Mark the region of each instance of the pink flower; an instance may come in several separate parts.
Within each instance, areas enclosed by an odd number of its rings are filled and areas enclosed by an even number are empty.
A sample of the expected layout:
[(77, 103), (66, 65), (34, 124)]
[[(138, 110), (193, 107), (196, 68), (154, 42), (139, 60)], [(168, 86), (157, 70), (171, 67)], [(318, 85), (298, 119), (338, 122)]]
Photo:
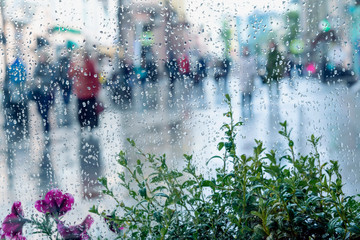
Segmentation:
[(58, 223), (57, 228), (59, 233), (64, 239), (65, 240), (85, 240), (89, 239), (89, 237), (87, 233), (87, 231), (90, 227), (94, 221), (92, 217), (89, 215), (88, 215), (83, 222), (79, 225), (67, 227), (61, 222)]
[(1, 239), (22, 240), (26, 239), (26, 238), (22, 236), (22, 228), (25, 223), (29, 221), (28, 220), (24, 218), (24, 214), (21, 206), (21, 202), (14, 202), (14, 203), (11, 210), (11, 214), (7, 215), (2, 224), (1, 237)]
[(45, 199), (36, 201), (35, 206), (36, 209), (40, 212), (45, 213), (49, 213), (53, 216), (61, 216), (65, 214), (67, 212), (71, 210), (72, 206), (74, 203), (74, 199), (72, 195), (68, 193), (64, 194), (59, 190), (57, 189), (52, 189), (54, 190), (50, 190), (45, 196)]

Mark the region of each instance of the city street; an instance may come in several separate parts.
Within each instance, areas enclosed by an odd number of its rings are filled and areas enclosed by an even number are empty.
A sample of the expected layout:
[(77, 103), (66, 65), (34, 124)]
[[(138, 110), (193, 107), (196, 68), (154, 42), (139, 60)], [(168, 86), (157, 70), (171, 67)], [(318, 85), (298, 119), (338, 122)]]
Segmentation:
[[(213, 78), (204, 79), (205, 98), (198, 96), (196, 92), (177, 83), (176, 88), (175, 104), (170, 108), (168, 102), (169, 96), (167, 83), (165, 79), (151, 89), (148, 97), (156, 100), (155, 109), (143, 107), (142, 101), (136, 100), (141, 98), (140, 88), (135, 87), (131, 109), (122, 109), (111, 101), (109, 93), (104, 87), (101, 97), (106, 107), (100, 118), (100, 126), (91, 134), (81, 134), (75, 114), (75, 99), (72, 99), (73, 108), (71, 125), (61, 126), (63, 115), (61, 102), (55, 103), (51, 115), (52, 130), (49, 143), (45, 145), (39, 117), (32, 102), (29, 107), (30, 129), (29, 139), (16, 142), (11, 145), (14, 154), (13, 161), (13, 186), (10, 186), (7, 162), (7, 148), (4, 131), (1, 132), (0, 191), (0, 219), (4, 218), (8, 213), (13, 201), (17, 200), (23, 203), (27, 216), (34, 212), (33, 203), (45, 194), (44, 187), (56, 187), (75, 196), (75, 210), (64, 218), (70, 221), (81, 222), (75, 216), (85, 217), (90, 206), (98, 203), (96, 199), (88, 200), (82, 198), (80, 156), (86, 153), (80, 149), (88, 144), (98, 145), (100, 149), (87, 154), (98, 154), (101, 163), (93, 169), (103, 169), (95, 174), (109, 177), (109, 184), (115, 186), (117, 178), (117, 173), (122, 171), (116, 161), (116, 155), (122, 150), (129, 152), (129, 162), (136, 160), (136, 155), (127, 143), (125, 138), (132, 138), (143, 151), (160, 154), (166, 153), (169, 161), (173, 167), (183, 167), (183, 153), (193, 155), (199, 171), (211, 176), (217, 165), (216, 160), (207, 167), (205, 163), (211, 156), (219, 154), (216, 147), (224, 134), (219, 128), (226, 119), (222, 114), (227, 111), (227, 105), (220, 103)], [(286, 144), (277, 132), (281, 129), (279, 123), (286, 120), (292, 131), (296, 151), (304, 154), (310, 150), (310, 146), (306, 141), (311, 135), (322, 136), (320, 149), (322, 161), (339, 160), (343, 173), (346, 194), (359, 194), (358, 182), (360, 178), (358, 160), (360, 156), (359, 142), (360, 138), (360, 125), (357, 120), (360, 116), (360, 95), (346, 87), (344, 83), (324, 84), (313, 78), (297, 77), (291, 80), (285, 78), (280, 85), (280, 97), (270, 99), (268, 86), (261, 83), (260, 79), (256, 81), (256, 88), (253, 98), (253, 118), (241, 120), (246, 124), (239, 128), (237, 143), (239, 153), (250, 154), (255, 143), (254, 139), (263, 140), (267, 149), (273, 148), (281, 152), (286, 148)], [(229, 85), (236, 121), (241, 117), (240, 95), (236, 78), (232, 75)], [(97, 231), (102, 231), (104, 226), (99, 219), (95, 218), (95, 225), (100, 226), (91, 228), (91, 233), (97, 236)], [(109, 200), (105, 207), (109, 209), (114, 203)], [(126, 194), (119, 193), (119, 197), (127, 198)]]

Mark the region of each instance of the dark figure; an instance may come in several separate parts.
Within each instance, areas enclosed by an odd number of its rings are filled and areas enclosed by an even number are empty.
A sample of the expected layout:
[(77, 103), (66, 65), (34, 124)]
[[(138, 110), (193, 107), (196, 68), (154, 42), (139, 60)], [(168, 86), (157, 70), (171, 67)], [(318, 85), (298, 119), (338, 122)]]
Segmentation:
[(239, 79), (240, 83), (241, 100), (242, 112), (242, 118), (252, 118), (252, 101), (254, 89), (254, 85), (255, 79), (257, 75), (257, 65), (255, 57), (250, 54), (249, 48), (246, 45), (243, 49), (242, 55), (239, 59), (239, 61), (236, 65), (235, 69), (239, 69), (238, 70), (235, 75)]
[(266, 67), (266, 81), (269, 85), (269, 91), (271, 96), (273, 96), (272, 86), (275, 84), (276, 88), (276, 96), (279, 97), (279, 82), (282, 78), (284, 74), (284, 64), (285, 66), (284, 60), (282, 54), (278, 51), (277, 46), (274, 41), (269, 44), (269, 50)]
[(140, 68), (136, 69), (141, 82), (143, 100), (142, 103), (143, 107), (148, 107), (153, 108), (157, 105), (156, 99), (155, 88), (158, 81), (158, 73), (157, 66), (154, 60), (154, 56), (152, 51), (151, 48), (147, 47), (143, 47), (142, 52), (141, 60), (141, 64)]
[(153, 60), (147, 60), (146, 62), (146, 66), (147, 78), (150, 83), (156, 83), (158, 80), (158, 72), (156, 64)]
[(324, 31), (321, 29), (320, 33), (314, 39), (311, 44), (312, 49), (311, 53), (313, 53), (312, 57), (313, 56), (318, 64), (318, 70), (317, 70), (320, 75), (322, 82), (327, 82), (329, 77), (331, 76), (331, 72), (329, 73), (327, 66), (327, 60), (329, 47), (329, 43), (337, 40), (337, 35), (334, 30)]
[(8, 183), (9, 190), (12, 190), (14, 183), (14, 170), (17, 160), (16, 156), (22, 157), (22, 152), (24, 152), (24, 148), (19, 148), (19, 143), (24, 136), (28, 136), (28, 104), (26, 90), (26, 69), (21, 60), (17, 58), (12, 65), (7, 68), (4, 84), (4, 102), (3, 102), (5, 122), (4, 123), (4, 129), (6, 136), (7, 145), (6, 152), (7, 153)]
[(158, 80), (158, 70), (155, 61), (151, 59), (147, 59), (145, 68), (146, 70), (146, 81), (149, 88), (146, 93), (147, 93), (147, 106), (152, 109), (156, 108), (157, 102), (157, 91), (156, 91)]
[(201, 84), (203, 79), (207, 77), (207, 72), (205, 58), (202, 56), (200, 56), (196, 64), (196, 72), (194, 74), (194, 85), (196, 85)]
[(63, 56), (58, 59), (57, 76), (57, 82), (60, 88), (61, 93), (65, 107), (64, 111), (65, 119), (63, 119), (64, 123), (64, 125), (66, 125), (70, 123), (69, 114), (69, 106), (72, 88), (72, 81), (68, 74), (68, 73), (70, 66), (70, 55), (69, 54)]
[(101, 176), (101, 160), (100, 142), (98, 138), (92, 134), (89, 136), (82, 136), (80, 140), (80, 149), (79, 153), (82, 185), (83, 197), (86, 199), (99, 197), (100, 193), (100, 185), (98, 181), (99, 176)]
[[(216, 86), (217, 84), (217, 93), (218, 91), (217, 98), (217, 102), (220, 103), (222, 98), (221, 94), (227, 94), (228, 92), (228, 76), (230, 69), (231, 62), (229, 58), (226, 58), (222, 60), (217, 62), (215, 69), (214, 75)], [(221, 86), (222, 84), (223, 86), (223, 87)]]
[(123, 62), (122, 60), (119, 70), (117, 71), (112, 75), (111, 82), (108, 83), (112, 89), (112, 93), (113, 99), (115, 103), (120, 105), (123, 109), (129, 108), (131, 103), (132, 97), (132, 92), (134, 84), (135, 73), (133, 65), (129, 62)]
[(228, 58), (226, 58), (220, 61), (216, 64), (215, 76), (215, 81), (216, 81), (218, 85), (222, 79), (224, 82), (224, 89), (223, 89), (226, 94), (227, 92), (227, 80), (230, 69), (230, 59)]
[(44, 128), (45, 136), (49, 136), (48, 135), (50, 131), (49, 112), (51, 106), (53, 102), (54, 96), (55, 72), (54, 66), (50, 63), (50, 59), (48, 54), (45, 49), (40, 52), (40, 57), (39, 62), (35, 68), (34, 77), (35, 82), (36, 86), (32, 89), (31, 94), (37, 105), (38, 110), (42, 118)]
[(28, 135), (28, 103), (26, 89), (26, 79), (27, 75), (25, 66), (18, 57), (11, 66), (7, 68), (6, 76), (4, 84), (4, 96), (5, 130), (9, 135), (8, 139), (12, 141), (20, 140), (23, 135)]
[(170, 96), (169, 103), (171, 106), (174, 102), (175, 92), (175, 88), (176, 80), (180, 78), (179, 77), (178, 64), (176, 59), (175, 56), (172, 56), (166, 64), (166, 68), (169, 78), (169, 92)]
[(195, 95), (196, 95), (200, 98), (199, 100), (201, 105), (199, 107), (202, 105), (204, 108), (205, 102), (205, 94), (203, 86), (203, 78), (204, 80), (207, 76), (207, 68), (205, 58), (202, 56), (200, 56), (197, 61), (196, 64), (196, 70), (193, 74), (194, 87), (195, 91)]

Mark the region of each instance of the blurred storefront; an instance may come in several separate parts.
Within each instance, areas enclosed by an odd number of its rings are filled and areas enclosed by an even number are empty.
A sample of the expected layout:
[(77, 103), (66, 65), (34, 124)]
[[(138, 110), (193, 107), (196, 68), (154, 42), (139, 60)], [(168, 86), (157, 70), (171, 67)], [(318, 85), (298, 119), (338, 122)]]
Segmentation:
[(132, 60), (138, 65), (141, 57), (145, 51), (152, 52), (154, 60), (157, 64), (160, 70), (164, 69), (165, 62), (169, 54), (180, 55), (189, 51), (189, 25), (186, 21), (182, 1), (166, 1), (162, 2), (151, 0), (145, 1), (133, 0), (128, 2), (127, 6), (124, 5), (126, 10), (121, 12), (119, 18), (123, 18), (120, 28), (122, 45), (124, 49), (124, 58), (128, 60)]

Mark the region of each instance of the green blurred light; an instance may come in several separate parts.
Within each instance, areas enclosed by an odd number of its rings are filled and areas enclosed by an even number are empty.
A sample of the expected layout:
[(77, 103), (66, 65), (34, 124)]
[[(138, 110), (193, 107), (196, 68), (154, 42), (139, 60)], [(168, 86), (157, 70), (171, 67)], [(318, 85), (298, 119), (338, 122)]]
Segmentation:
[(290, 42), (290, 50), (292, 54), (301, 54), (304, 50), (304, 42), (300, 39), (295, 39)]
[(319, 25), (319, 28), (325, 32), (328, 32), (331, 28), (331, 26), (328, 20), (325, 19), (321, 21)]

